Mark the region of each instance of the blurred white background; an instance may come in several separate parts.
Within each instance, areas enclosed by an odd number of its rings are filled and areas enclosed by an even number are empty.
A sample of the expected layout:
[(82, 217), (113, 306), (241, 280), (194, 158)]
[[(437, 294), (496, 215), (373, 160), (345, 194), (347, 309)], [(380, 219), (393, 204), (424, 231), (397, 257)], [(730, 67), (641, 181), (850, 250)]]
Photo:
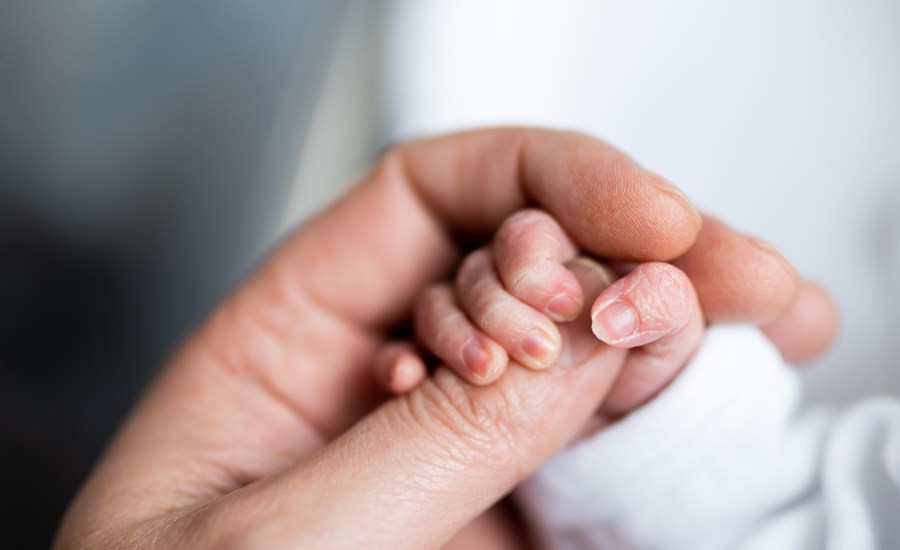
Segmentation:
[(834, 351), (808, 372), (813, 398), (842, 403), (874, 392), (900, 394), (900, 375), (894, 347), (900, 311), (900, 4), (889, 0), (696, 2), (563, 0), (556, 2), (497, 0), (489, 2), (401, 0), (394, 11), (389, 36), (389, 98), (393, 136), (414, 136), (482, 125), (523, 124), (577, 129), (604, 138), (683, 188), (700, 208), (780, 247), (804, 275), (823, 282), (836, 297), (844, 320)]

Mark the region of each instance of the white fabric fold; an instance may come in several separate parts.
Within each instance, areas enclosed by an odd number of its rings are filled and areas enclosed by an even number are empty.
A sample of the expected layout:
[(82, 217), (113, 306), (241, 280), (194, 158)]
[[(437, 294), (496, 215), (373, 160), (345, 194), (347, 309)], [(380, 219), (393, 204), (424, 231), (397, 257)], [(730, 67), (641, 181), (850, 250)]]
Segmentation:
[[(671, 386), (647, 405), (603, 431), (570, 447), (528, 480), (515, 493), (521, 507), (546, 548), (768, 548), (880, 548), (900, 531), (900, 405), (895, 401), (875, 400), (864, 402), (837, 419), (823, 408), (797, 414), (801, 388), (796, 373), (782, 361), (776, 349), (753, 327), (721, 326), (711, 328), (693, 361)], [(883, 521), (885, 515), (899, 520)]]

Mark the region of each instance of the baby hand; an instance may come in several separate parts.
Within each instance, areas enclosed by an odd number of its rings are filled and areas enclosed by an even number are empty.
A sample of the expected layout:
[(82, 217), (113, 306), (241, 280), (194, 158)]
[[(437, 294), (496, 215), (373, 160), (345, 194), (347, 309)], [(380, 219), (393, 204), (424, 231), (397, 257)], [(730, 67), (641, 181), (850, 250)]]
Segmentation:
[[(510, 216), (499, 229), (491, 245), (472, 252), (463, 261), (454, 284), (438, 283), (422, 293), (414, 309), (415, 331), (420, 343), (470, 384), (489, 384), (502, 375), (510, 358), (524, 367), (539, 370), (555, 364), (572, 347), (564, 343), (578, 335), (580, 323), (589, 322), (596, 337), (612, 347), (632, 349), (618, 379), (601, 407), (600, 420), (609, 420), (622, 416), (651, 399), (678, 374), (699, 345), (705, 323), (693, 285), (679, 269), (664, 263), (643, 263), (612, 285), (613, 272), (586, 258), (577, 258), (578, 249), (553, 218), (543, 211), (525, 210)], [(386, 389), (401, 394), (415, 387), (426, 375), (425, 365), (409, 344), (391, 344), (376, 359), (376, 372)], [(589, 317), (584, 309), (585, 292), (595, 298)]]

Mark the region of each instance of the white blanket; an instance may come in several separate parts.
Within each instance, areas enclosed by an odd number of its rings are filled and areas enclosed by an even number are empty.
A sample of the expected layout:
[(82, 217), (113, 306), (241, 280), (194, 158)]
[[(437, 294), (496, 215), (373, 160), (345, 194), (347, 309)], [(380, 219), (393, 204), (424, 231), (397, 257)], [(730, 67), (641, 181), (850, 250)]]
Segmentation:
[(889, 399), (869, 399), (838, 415), (820, 408), (797, 413), (800, 392), (797, 373), (783, 363), (776, 350), (755, 329), (747, 327), (713, 327), (694, 361), (665, 392), (646, 406), (611, 427), (569, 448), (522, 486), (515, 495), (547, 548), (670, 548), (837, 549), (900, 548), (900, 401)]

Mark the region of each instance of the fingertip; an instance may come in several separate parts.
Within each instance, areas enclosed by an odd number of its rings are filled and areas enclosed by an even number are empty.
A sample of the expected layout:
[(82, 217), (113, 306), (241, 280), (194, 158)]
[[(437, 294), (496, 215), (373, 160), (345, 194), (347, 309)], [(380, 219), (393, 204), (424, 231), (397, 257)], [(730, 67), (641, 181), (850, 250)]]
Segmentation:
[[(614, 418), (618, 418), (641, 406), (657, 395), (680, 373), (699, 346), (704, 332), (704, 322), (698, 299), (687, 276), (675, 267), (668, 264), (651, 263), (641, 265), (624, 280), (625, 298), (634, 304), (639, 318), (638, 327), (633, 335), (610, 345), (621, 348), (638, 348), (631, 351), (621, 375), (602, 408), (602, 412)], [(629, 284), (628, 277), (635, 277), (633, 284)], [(613, 302), (610, 307), (614, 307), (618, 302)]]
[(466, 370), (458, 373), (472, 385), (488, 385), (497, 380), (504, 372), (509, 360), (507, 352), (498, 344), (486, 337), (468, 342), (461, 350), (461, 361)]
[(546, 305), (545, 312), (553, 321), (560, 322), (570, 321), (576, 318), (580, 313), (583, 307), (583, 297), (561, 292)]
[[(549, 149), (545, 143), (541, 151), (536, 151), (529, 142), (524, 143), (522, 169), (526, 187), (532, 197), (560, 220), (576, 242), (589, 252), (600, 257), (642, 261), (668, 261), (684, 253), (693, 243), (702, 224), (693, 206), (676, 187), (663, 178), (644, 169), (626, 155), (596, 140), (572, 133)], [(540, 164), (533, 162), (536, 157), (544, 160)]]
[(821, 356), (832, 344), (839, 330), (839, 313), (835, 304), (827, 290), (819, 284), (811, 281), (805, 281), (801, 286), (794, 301), (781, 317), (762, 328), (763, 332), (779, 350), (786, 362), (797, 365), (808, 362)]
[(434, 285), (423, 292), (414, 309), (414, 327), (417, 337), (426, 348), (445, 363), (448, 368), (471, 384), (480, 385), (488, 384), (496, 380), (505, 369), (508, 358), (507, 351), (472, 322), (457, 302), (452, 288), (446, 283)]
[(686, 273), (695, 287), (705, 315), (711, 322), (745, 322), (759, 324), (772, 322), (783, 314), (793, 302), (799, 289), (800, 279), (794, 266), (776, 249), (767, 243), (741, 234), (714, 218), (707, 216), (697, 241), (691, 249), (672, 263)]
[(632, 182), (632, 188), (638, 190), (621, 199), (613, 200), (604, 210), (604, 217), (597, 222), (599, 226), (595, 230), (607, 233), (614, 248), (610, 250), (590, 250), (619, 261), (649, 262), (654, 261), (670, 261), (684, 254), (694, 245), (703, 225), (703, 219), (692, 203), (680, 189), (662, 176), (639, 167), (635, 167), (619, 177)]
[(471, 342), (464, 347), (462, 351), (462, 362), (477, 379), (481, 379), (487, 376), (490, 370), (491, 366), (494, 362), (488, 349), (480, 343), (476, 342)]
[(614, 283), (597, 298), (591, 310), (593, 332), (602, 341), (614, 347), (629, 348), (646, 345), (682, 328), (694, 316), (702, 316), (693, 286), (685, 274), (671, 264), (651, 262), (639, 266), (629, 274)]
[(505, 289), (512, 296), (546, 315), (556, 322), (570, 321), (578, 316), (583, 306), (583, 295), (575, 277), (562, 264), (574, 256), (578, 249), (556, 220), (546, 212), (535, 209), (526, 209), (515, 213), (506, 219), (498, 230), (491, 245), (494, 266)]
[(391, 369), (392, 371), (395, 352), (390, 344), (379, 350), (375, 357), (373, 363), (373, 377), (379, 388), (385, 391), (393, 393), (390, 381), (391, 379)]
[(467, 341), (468, 346), (462, 351), (462, 360), (477, 377), (476, 381), (481, 382), (496, 378), (489, 370), (494, 365), (490, 347), (494, 345), (505, 351), (504, 359), (511, 358), (527, 368), (538, 370), (548, 368), (554, 364), (561, 350), (561, 335), (552, 320), (546, 315), (510, 293), (499, 277), (500, 273), (491, 257), (492, 253), (496, 256), (499, 252), (499, 247), (483, 248), (473, 253), (463, 262), (458, 274), (455, 287), (457, 300), (461, 309), (479, 331), (479, 338)]
[(388, 381), (388, 388), (394, 395), (402, 395), (408, 393), (417, 387), (427, 377), (427, 369), (423, 361), (417, 355), (404, 353), (397, 356), (394, 361), (389, 372)]
[(775, 319), (782, 315), (795, 303), (801, 288), (802, 281), (796, 268), (793, 264), (778, 248), (767, 242), (757, 238), (747, 237), (760, 253), (758, 271), (761, 284), (761, 291), (766, 295), (759, 298), (760, 310), (759, 315), (762, 320), (770, 320)]
[(554, 330), (551, 332), (541, 329), (535, 330), (522, 340), (522, 350), (524, 353), (518, 360), (524, 366), (533, 370), (543, 370), (552, 366), (556, 361), (561, 351), (562, 344), (561, 340), (561, 336), (555, 326), (550, 325)]
[(596, 311), (592, 316), (592, 332), (603, 342), (613, 346), (630, 338), (638, 328), (638, 318), (637, 313), (633, 307), (624, 301), (616, 301)]
[(383, 390), (394, 395), (400, 395), (414, 389), (427, 375), (427, 367), (412, 343), (407, 341), (395, 341), (385, 344), (376, 354), (373, 362), (374, 370), (374, 377), (378, 386)]
[(646, 176), (654, 187), (663, 193), (661, 197), (665, 201), (658, 207), (669, 216), (663, 216), (661, 231), (668, 235), (668, 239), (659, 234), (657, 238), (663, 237), (661, 243), (669, 245), (661, 251), (658, 257), (645, 259), (660, 261), (669, 261), (685, 253), (695, 242), (703, 226), (703, 218), (692, 202), (682, 190), (669, 180), (654, 172), (645, 171)]

